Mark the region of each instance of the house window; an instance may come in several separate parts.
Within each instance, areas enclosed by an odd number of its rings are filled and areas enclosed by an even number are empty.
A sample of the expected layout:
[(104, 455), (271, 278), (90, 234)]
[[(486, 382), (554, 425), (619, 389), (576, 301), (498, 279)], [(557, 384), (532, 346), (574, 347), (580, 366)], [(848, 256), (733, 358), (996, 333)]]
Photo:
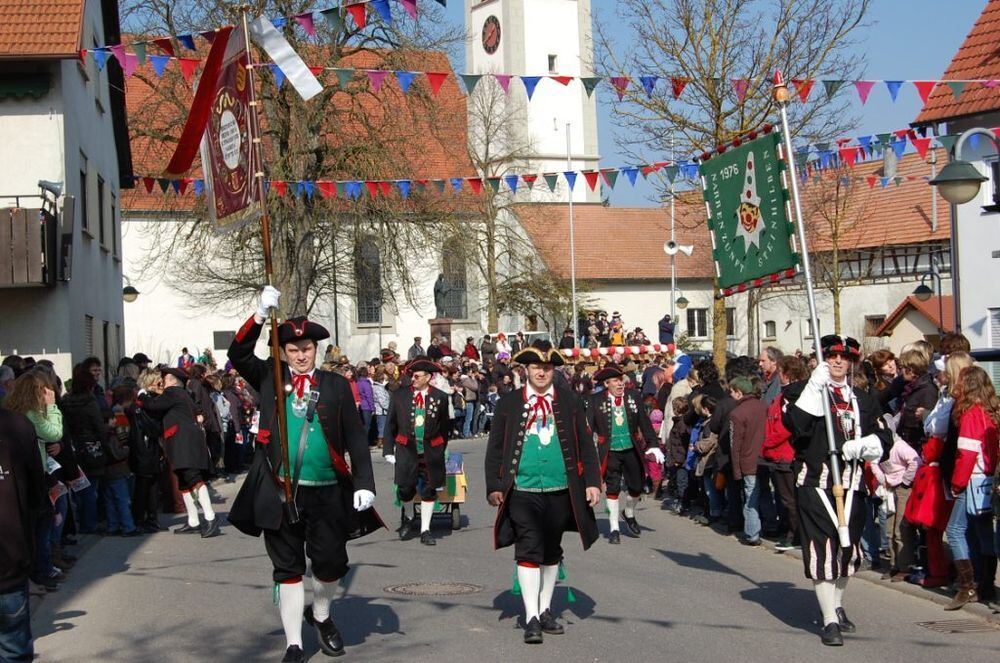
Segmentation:
[(881, 325), (885, 322), (886, 316), (884, 315), (869, 315), (865, 317), (864, 335), (867, 337), (872, 337), (876, 336), (876, 332)]
[(86, 156), (81, 151), (80, 158), (79, 191), (81, 228), (89, 233), (90, 229), (89, 223), (88, 206), (88, 161)]
[(213, 348), (217, 350), (229, 348), (235, 337), (235, 331), (213, 331)]
[(687, 331), (689, 336), (693, 338), (707, 338), (707, 313), (708, 309), (702, 308), (695, 308), (697, 309), (688, 308), (686, 312), (687, 318)]
[(776, 339), (776, 322), (770, 320), (764, 322), (764, 338), (769, 339)]
[(94, 345), (93, 336), (94, 320), (93, 316), (85, 315), (84, 326), (84, 352), (86, 356), (92, 356), (94, 353)]
[(380, 255), (379, 247), (373, 238), (362, 239), (356, 250), (355, 263), (355, 275), (357, 287), (357, 323), (362, 324), (382, 324), (382, 291)]
[(994, 160), (989, 162), (991, 192), (988, 204), (984, 206), (984, 210), (995, 212), (1000, 212), (1000, 161)]
[(111, 242), (112, 246), (112, 253), (115, 257), (119, 257), (119, 251), (118, 234), (116, 226), (117, 203), (114, 194), (111, 194), (111, 201), (109, 218)]
[(814, 335), (813, 330), (812, 323), (811, 319), (805, 319), (806, 329), (806, 338), (813, 338)]
[(466, 252), (464, 247), (459, 241), (451, 241), (445, 244), (442, 259), (442, 272), (444, 279), (445, 294), (443, 312), (445, 318), (465, 320), (468, 316), (467, 293), (468, 289)]
[(558, 72), (557, 63), (557, 55), (553, 54), (548, 54), (548, 71), (550, 74), (554, 74)]
[(97, 181), (97, 209), (98, 215), (97, 219), (99, 240), (102, 246), (106, 246), (105, 207), (105, 180), (98, 174)]
[(736, 315), (735, 308), (727, 307), (725, 312), (726, 316), (726, 334), (727, 338), (734, 338), (736, 335)]

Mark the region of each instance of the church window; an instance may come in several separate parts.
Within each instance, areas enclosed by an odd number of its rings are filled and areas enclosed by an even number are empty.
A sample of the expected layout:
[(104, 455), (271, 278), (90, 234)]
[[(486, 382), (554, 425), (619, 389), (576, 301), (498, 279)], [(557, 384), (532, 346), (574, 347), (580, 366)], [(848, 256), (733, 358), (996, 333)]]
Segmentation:
[(465, 247), (458, 241), (450, 241), (443, 246), (442, 267), (442, 272), (446, 289), (443, 309), (444, 317), (455, 319), (468, 319), (468, 301), (467, 264)]
[(355, 262), (355, 273), (357, 296), (357, 323), (362, 324), (380, 324), (382, 320), (382, 295), (381, 260), (379, 248), (374, 239), (369, 237), (362, 240), (356, 249)]
[(776, 338), (776, 322), (772, 320), (764, 321), (764, 338), (768, 339), (772, 339)]

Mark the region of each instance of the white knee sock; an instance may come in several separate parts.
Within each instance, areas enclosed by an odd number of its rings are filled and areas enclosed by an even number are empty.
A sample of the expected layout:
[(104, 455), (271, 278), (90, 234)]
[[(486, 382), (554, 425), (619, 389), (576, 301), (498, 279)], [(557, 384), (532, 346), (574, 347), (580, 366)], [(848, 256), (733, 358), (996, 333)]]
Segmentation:
[(283, 628), (288, 646), (296, 645), (302, 647), (302, 628), (304, 604), (304, 587), (302, 581), (292, 584), (279, 584), (279, 609)]
[(181, 493), (187, 514), (187, 522), (190, 527), (199, 527), (199, 518), (197, 508), (195, 504), (194, 497), (191, 492), (183, 492)]
[(430, 530), (431, 521), (434, 509), (435, 502), (422, 501), (420, 504), (421, 532), (422, 533)]
[(822, 615), (824, 626), (833, 623), (837, 623), (838, 619), (835, 612), (836, 606), (836, 584), (832, 581), (814, 581), (814, 588)]
[(330, 615), (330, 605), (333, 598), (337, 583), (333, 582), (329, 583), (321, 581), (313, 576), (313, 615), (317, 621), (325, 621)]
[(640, 499), (637, 497), (627, 496), (625, 502), (624, 513), (626, 517), (630, 518), (634, 518), (634, 509)]
[(532, 618), (537, 618), (539, 615), (539, 606), (541, 573), (539, 568), (535, 568), (518, 565), (517, 570), (518, 579), (521, 590), (522, 598), (525, 608), (525, 623), (530, 622)]
[(849, 578), (847, 577), (840, 577), (835, 582), (835, 608), (843, 608), (843, 597)]
[(607, 498), (606, 501), (607, 507), (609, 511), (609, 516), (610, 528), (612, 532), (619, 530), (619, 509), (618, 511), (619, 501), (617, 498)]
[(558, 578), (559, 564), (554, 565), (543, 565), (540, 567), (541, 571), (541, 585), (539, 601), (539, 612), (542, 613), (550, 609), (555, 586)]
[(205, 516), (206, 520), (210, 521), (215, 519), (215, 513), (211, 504), (211, 500), (207, 486), (208, 485), (202, 484), (197, 491), (199, 503)]

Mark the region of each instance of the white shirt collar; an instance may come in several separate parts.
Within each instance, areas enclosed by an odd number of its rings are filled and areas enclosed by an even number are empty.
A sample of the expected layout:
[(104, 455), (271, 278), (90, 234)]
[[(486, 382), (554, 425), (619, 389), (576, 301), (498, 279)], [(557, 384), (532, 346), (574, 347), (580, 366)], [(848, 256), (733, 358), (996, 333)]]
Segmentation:
[(540, 394), (529, 384), (525, 388), (527, 393), (526, 394), (529, 399), (533, 396), (543, 396), (550, 400), (552, 400), (554, 396), (554, 385), (550, 385), (550, 386), (544, 393)]

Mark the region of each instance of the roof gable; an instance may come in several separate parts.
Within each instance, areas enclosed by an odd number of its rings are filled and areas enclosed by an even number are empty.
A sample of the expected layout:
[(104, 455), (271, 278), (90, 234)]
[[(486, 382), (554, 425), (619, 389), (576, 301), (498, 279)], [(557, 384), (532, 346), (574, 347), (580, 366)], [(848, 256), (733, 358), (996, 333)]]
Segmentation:
[(86, 0), (0, 0), (0, 59), (53, 59), (77, 57), (80, 46), (81, 32)]
[(911, 294), (902, 301), (875, 331), (875, 336), (889, 336), (908, 311), (913, 310), (919, 313), (934, 325), (947, 333), (954, 331), (954, 303), (951, 295), (946, 295), (940, 298), (935, 295), (924, 301)]

